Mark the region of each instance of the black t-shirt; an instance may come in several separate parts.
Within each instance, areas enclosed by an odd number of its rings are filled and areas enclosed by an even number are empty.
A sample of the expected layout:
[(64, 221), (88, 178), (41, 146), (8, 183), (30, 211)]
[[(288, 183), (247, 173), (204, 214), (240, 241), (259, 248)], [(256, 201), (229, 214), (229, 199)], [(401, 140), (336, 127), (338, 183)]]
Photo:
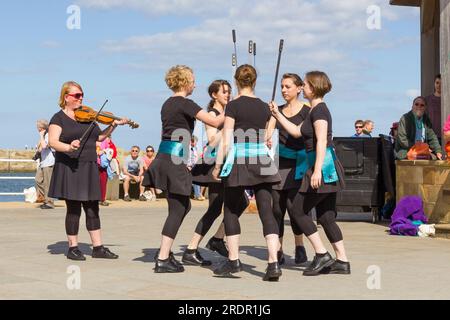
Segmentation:
[[(228, 103), (226, 107), (225, 116), (231, 117), (235, 120), (235, 124), (234, 128), (235, 132), (235, 142), (262, 142), (265, 137), (261, 137), (261, 141), (258, 140), (260, 131), (258, 130), (265, 130), (267, 122), (270, 120), (271, 114), (268, 104), (257, 98), (242, 96)], [(243, 137), (244, 141), (236, 140), (240, 135), (238, 132), (242, 130), (244, 131), (245, 137)]]
[[(291, 149), (296, 150), (300, 150), (305, 149), (305, 146), (303, 138), (295, 138), (290, 135), (277, 120), (276, 127), (279, 131), (278, 133), (279, 137), (279, 142)], [(309, 113), (310, 109), (307, 105), (303, 105), (299, 112), (295, 115), (291, 117), (286, 117), (286, 119), (298, 126), (305, 120)], [(282, 112), (286, 105), (283, 105), (278, 109)]]
[[(82, 161), (97, 161), (96, 144), (100, 134), (101, 130), (97, 124), (94, 124), (89, 130), (81, 144), (80, 148), (76, 151), (66, 153), (62, 152), (55, 152), (55, 162), (70, 162), (75, 160)], [(62, 128), (62, 130), (59, 141), (69, 144), (73, 141), (81, 138), (87, 129), (90, 127), (91, 123), (83, 123), (75, 121), (68, 116), (61, 110), (54, 115), (50, 121), (50, 125), (54, 124)]]
[(180, 141), (179, 137), (172, 137), (173, 132), (178, 129), (185, 129), (192, 135), (195, 125), (195, 116), (203, 109), (191, 100), (180, 96), (177, 96), (168, 98), (163, 105), (161, 110), (162, 132), (162, 140), (169, 140)]
[[(208, 113), (211, 112), (212, 112), (217, 116), (218, 116), (222, 113), (213, 107), (212, 107), (207, 109)], [(222, 130), (223, 126), (223, 124), (221, 125), (218, 127), (217, 126), (217, 130), (220, 130), (218, 131)]]
[(306, 151), (315, 151), (316, 147), (317, 141), (313, 125), (314, 122), (318, 120), (324, 120), (328, 122), (327, 135), (327, 147), (332, 146), (332, 120), (330, 112), (325, 103), (322, 102), (312, 109), (304, 121), (301, 128), (301, 132), (305, 142)]

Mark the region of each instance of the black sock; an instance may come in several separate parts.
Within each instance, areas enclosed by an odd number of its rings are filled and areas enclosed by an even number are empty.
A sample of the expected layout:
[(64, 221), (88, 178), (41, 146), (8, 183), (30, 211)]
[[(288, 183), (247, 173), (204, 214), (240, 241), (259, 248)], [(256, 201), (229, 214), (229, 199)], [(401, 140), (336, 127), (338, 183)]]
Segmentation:
[(189, 249), (187, 248), (185, 252), (189, 254), (192, 254), (196, 252), (198, 250), (196, 249)]
[(319, 257), (322, 257), (328, 254), (328, 252), (321, 254), (317, 253), (315, 254)]
[(99, 245), (101, 246), (95, 246), (94, 245), (93, 250), (97, 251), (102, 249), (103, 247), (103, 245)]
[(75, 246), (73, 247), (69, 247), (69, 251), (73, 251), (79, 248), (77, 247), (79, 246)]
[(278, 262), (271, 262), (273, 263), (268, 263), (268, 267), (271, 268), (275, 267)]

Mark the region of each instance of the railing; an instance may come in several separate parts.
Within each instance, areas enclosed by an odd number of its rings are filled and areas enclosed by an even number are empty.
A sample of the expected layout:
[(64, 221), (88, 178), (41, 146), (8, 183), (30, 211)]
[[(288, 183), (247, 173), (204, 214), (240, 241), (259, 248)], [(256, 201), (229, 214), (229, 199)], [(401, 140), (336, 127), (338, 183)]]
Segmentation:
[[(36, 161), (29, 159), (8, 159), (0, 158), (0, 162), (36, 162)], [(36, 178), (32, 177), (0, 177), (0, 180), (33, 180)], [(0, 192), (0, 196), (17, 196), (24, 195), (24, 193), (23, 192), (19, 193), (15, 192), (11, 192), (3, 193), (5, 192)]]

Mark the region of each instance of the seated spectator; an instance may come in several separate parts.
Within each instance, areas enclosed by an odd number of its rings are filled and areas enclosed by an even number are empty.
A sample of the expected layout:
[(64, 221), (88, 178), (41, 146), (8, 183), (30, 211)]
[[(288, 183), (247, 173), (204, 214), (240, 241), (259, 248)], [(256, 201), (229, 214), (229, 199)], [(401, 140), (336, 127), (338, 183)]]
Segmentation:
[(397, 139), (398, 134), (398, 130), (399, 122), (394, 122), (391, 127), (390, 129), (389, 136), (391, 140), (392, 144), (394, 144), (396, 139)]
[(49, 125), (47, 120), (37, 120), (37, 129), (39, 133), (39, 141), (37, 149), (37, 156), (40, 161), (36, 172), (35, 181), (36, 189), (43, 198), (43, 204), (39, 207), (42, 209), (53, 209), (54, 207), (53, 200), (48, 197), (48, 192), (51, 178), (55, 161), (53, 151), (48, 145), (48, 127)]
[(407, 158), (407, 154), (411, 147), (415, 145), (418, 142), (427, 143), (432, 151), (438, 159), (442, 159), (442, 150), (436, 135), (431, 126), (431, 121), (425, 112), (426, 110), (426, 101), (424, 97), (420, 96), (415, 98), (413, 102), (412, 110), (402, 116), (399, 123), (398, 130), (398, 136), (395, 143), (395, 153), (397, 159), (402, 160)]
[(374, 122), (371, 120), (366, 120), (365, 119), (363, 128), (362, 131), (362, 135), (361, 133), (360, 137), (366, 137), (370, 138), (372, 137), (371, 133), (372, 134), (374, 127)]
[(124, 180), (123, 184), (124, 192), (124, 201), (131, 201), (129, 194), (129, 190), (130, 182), (139, 183), (139, 188), (140, 192), (139, 201), (145, 201), (147, 200), (143, 193), (144, 193), (145, 189), (142, 184), (143, 180), (144, 168), (142, 159), (139, 156), (140, 148), (137, 146), (133, 146), (131, 150), (131, 154), (125, 158), (123, 169)]
[[(155, 152), (153, 146), (150, 145), (146, 147), (146, 152), (144, 156), (142, 157), (143, 165), (144, 172), (147, 171), (152, 162), (153, 161), (155, 156)], [(147, 200), (151, 201), (156, 200), (156, 192), (155, 188), (148, 188), (148, 190), (144, 192), (145, 197), (146, 195)]]
[(441, 75), (439, 74), (435, 76), (434, 85), (434, 93), (426, 97), (425, 98), (427, 106), (427, 110), (426, 112), (432, 124), (432, 128), (434, 132), (435, 132), (440, 142), (441, 136), (442, 125), (441, 112)]
[(354, 125), (355, 127), (355, 131), (356, 131), (354, 135), (351, 137), (360, 137), (360, 136), (362, 133), (364, 125), (364, 121), (362, 120), (356, 120)]

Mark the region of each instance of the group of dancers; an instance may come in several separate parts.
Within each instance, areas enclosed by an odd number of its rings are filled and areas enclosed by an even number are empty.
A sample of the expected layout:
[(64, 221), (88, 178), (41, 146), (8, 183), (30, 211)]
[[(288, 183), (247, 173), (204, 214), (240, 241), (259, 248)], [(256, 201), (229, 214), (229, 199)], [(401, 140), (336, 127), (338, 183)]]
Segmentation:
[[(162, 135), (158, 153), (144, 176), (143, 185), (164, 190), (168, 204), (168, 215), (163, 226), (160, 247), (155, 256), (155, 273), (176, 273), (185, 271), (183, 265), (211, 266), (212, 262), (203, 258), (198, 251), (199, 244), (223, 211), (223, 221), (206, 247), (228, 258), (213, 270), (216, 276), (229, 276), (242, 270), (242, 264), (239, 258), (240, 216), (250, 204), (245, 189), (253, 189), (268, 251), (268, 265), (262, 280), (277, 281), (282, 274), (281, 266), (285, 261), (282, 247), (284, 231), (284, 217), (287, 209), (295, 239), (295, 263), (300, 264), (307, 261), (303, 238), (307, 237), (315, 253), (313, 260), (303, 271), (303, 275), (336, 274), (350, 274), (350, 265), (345, 252), (342, 233), (336, 222), (336, 194), (343, 186), (343, 169), (336, 156), (332, 142), (332, 117), (323, 99), (332, 86), (327, 74), (319, 71), (308, 72), (303, 80), (295, 73), (284, 74), (281, 81), (281, 92), (286, 103), (278, 107), (274, 101), (264, 102), (255, 95), (257, 73), (252, 65), (242, 65), (237, 68), (234, 78), (238, 93), (231, 101), (231, 84), (225, 80), (216, 80), (207, 88), (211, 100), (205, 110), (187, 97), (195, 90), (195, 79), (193, 70), (187, 66), (177, 65), (167, 71), (165, 81), (173, 93), (164, 103), (161, 109)], [(67, 259), (86, 260), (83, 254), (78, 248), (78, 229), (82, 206), (86, 214), (86, 223), (93, 245), (92, 258), (115, 259), (119, 257), (102, 245), (99, 214), (100, 187), (95, 148), (96, 142), (104, 140), (117, 126), (127, 124), (127, 119), (117, 120), (102, 131), (96, 123), (85, 136), (89, 124), (76, 122), (74, 111), (82, 105), (83, 91), (80, 85), (74, 82), (66, 82), (61, 89), (59, 105), (62, 109), (51, 118), (49, 129), (49, 145), (56, 151), (54, 171), (48, 196), (65, 200), (67, 205), (66, 230), (69, 243)], [(177, 260), (171, 250), (178, 231), (185, 217), (191, 208), (190, 199), (192, 183), (209, 186), (209, 207), (196, 226), (193, 236), (182, 256), (182, 263)], [(188, 170), (186, 164), (190, 139), (197, 119), (205, 123), (208, 142), (202, 162)], [(335, 252), (335, 259), (326, 249), (309, 213), (315, 207), (316, 216)], [(278, 128), (278, 150), (273, 159), (268, 151), (274, 144), (271, 137)], [(302, 92), (308, 103), (299, 100)]]

